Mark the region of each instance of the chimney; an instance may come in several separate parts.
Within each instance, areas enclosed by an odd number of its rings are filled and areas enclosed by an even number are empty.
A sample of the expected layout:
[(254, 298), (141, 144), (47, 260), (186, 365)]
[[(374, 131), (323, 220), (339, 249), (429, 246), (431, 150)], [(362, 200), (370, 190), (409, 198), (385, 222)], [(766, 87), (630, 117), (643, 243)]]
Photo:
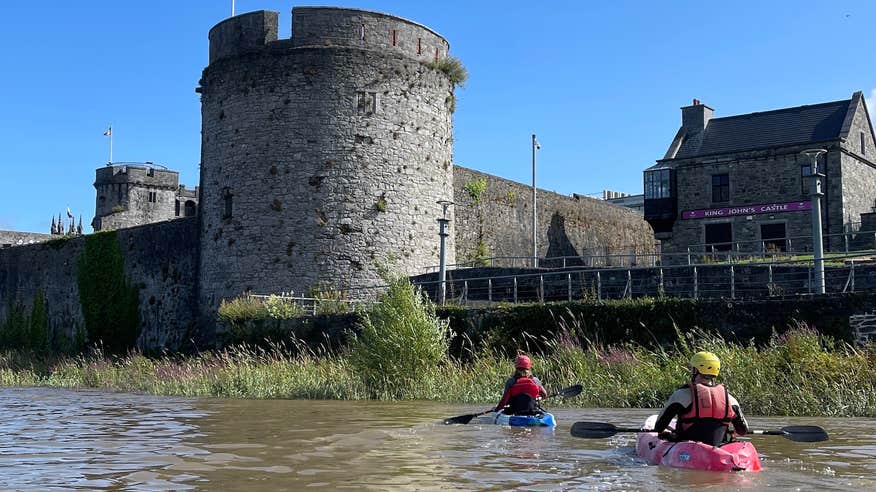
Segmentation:
[(682, 128), (688, 133), (697, 133), (703, 131), (706, 127), (713, 114), (713, 109), (710, 107), (701, 103), (699, 99), (693, 99), (692, 105), (681, 108), (682, 114)]

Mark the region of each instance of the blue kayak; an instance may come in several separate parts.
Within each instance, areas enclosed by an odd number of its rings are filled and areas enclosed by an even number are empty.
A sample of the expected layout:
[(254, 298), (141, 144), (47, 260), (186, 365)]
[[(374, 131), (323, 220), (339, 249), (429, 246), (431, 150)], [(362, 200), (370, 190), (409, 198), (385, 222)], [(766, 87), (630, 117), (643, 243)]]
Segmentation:
[(554, 427), (556, 423), (553, 415), (548, 412), (541, 413), (534, 415), (507, 415), (502, 412), (492, 412), (478, 418), (478, 423), (485, 424), (505, 425), (515, 427)]

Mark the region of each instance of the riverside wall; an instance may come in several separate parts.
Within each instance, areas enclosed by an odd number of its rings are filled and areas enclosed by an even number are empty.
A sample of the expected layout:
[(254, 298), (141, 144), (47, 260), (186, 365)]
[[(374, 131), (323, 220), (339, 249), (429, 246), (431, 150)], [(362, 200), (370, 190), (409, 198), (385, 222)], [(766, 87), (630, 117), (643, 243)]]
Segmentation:
[[(147, 350), (178, 349), (190, 339), (197, 337), (195, 326), (196, 300), (197, 230), (196, 217), (145, 225), (101, 234), (115, 234), (124, 260), (124, 273), (130, 283), (139, 288), (140, 335), (137, 344), (139, 348)], [(29, 313), (39, 290), (46, 300), (50, 339), (64, 336), (73, 340), (84, 325), (78, 280), (79, 260), (89, 236), (54, 239), (48, 242), (11, 248), (0, 249), (0, 325), (10, 317), (10, 308), (22, 308)]]

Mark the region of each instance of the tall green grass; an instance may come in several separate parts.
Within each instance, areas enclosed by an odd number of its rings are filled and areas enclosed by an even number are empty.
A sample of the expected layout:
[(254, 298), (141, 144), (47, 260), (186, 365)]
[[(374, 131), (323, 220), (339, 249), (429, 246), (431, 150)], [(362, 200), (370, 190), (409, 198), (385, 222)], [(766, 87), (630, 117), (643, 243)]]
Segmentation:
[[(446, 324), (434, 316), (434, 307), (404, 280), (395, 280), (385, 296), (368, 313), (358, 335), (345, 350), (311, 349), (301, 342), (292, 347), (278, 343), (234, 346), (226, 349), (189, 356), (169, 355), (147, 357), (133, 351), (124, 356), (110, 355), (97, 350), (77, 356), (47, 355), (44, 351), (8, 350), (0, 353), (0, 385), (84, 388), (197, 397), (350, 399), (409, 399), (494, 404), (513, 367), (504, 348), (483, 349), (468, 343), (464, 358), (449, 358)], [(594, 341), (579, 342), (574, 326), (566, 325), (560, 336), (550, 340), (517, 339), (520, 347), (541, 347), (533, 357), (533, 370), (551, 391), (578, 383), (583, 384), (583, 393), (572, 400), (551, 402), (583, 407), (658, 407), (687, 377), (686, 362), (695, 351), (710, 350), (723, 360), (719, 380), (725, 383), (749, 415), (876, 416), (876, 346), (851, 347), (799, 325), (759, 346), (730, 341), (698, 330), (679, 330), (674, 344), (651, 349), (631, 342), (607, 345)]]

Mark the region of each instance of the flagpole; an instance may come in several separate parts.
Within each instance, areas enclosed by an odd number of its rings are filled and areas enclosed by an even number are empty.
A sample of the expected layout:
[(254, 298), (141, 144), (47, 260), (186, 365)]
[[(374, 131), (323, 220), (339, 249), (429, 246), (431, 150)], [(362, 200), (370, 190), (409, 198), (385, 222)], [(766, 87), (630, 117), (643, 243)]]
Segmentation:
[(235, 14), (235, 0), (232, 0), (231, 5), (231, 16), (233, 17)]
[(112, 128), (110, 125), (110, 133), (109, 137), (110, 137), (109, 158), (109, 163), (112, 164), (113, 159), (112, 155), (113, 151), (113, 135)]

